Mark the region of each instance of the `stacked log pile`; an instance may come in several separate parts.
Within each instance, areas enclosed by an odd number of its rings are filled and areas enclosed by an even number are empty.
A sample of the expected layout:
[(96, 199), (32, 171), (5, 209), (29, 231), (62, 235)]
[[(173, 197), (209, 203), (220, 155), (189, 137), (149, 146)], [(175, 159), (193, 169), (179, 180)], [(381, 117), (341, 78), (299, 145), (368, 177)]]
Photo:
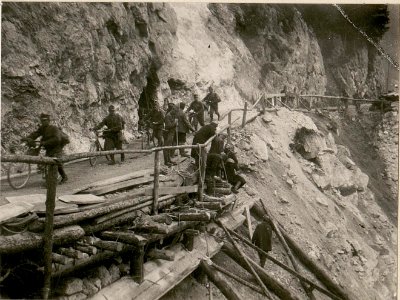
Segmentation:
[[(80, 200), (74, 200), (74, 205), (57, 211), (54, 217), (54, 243), (52, 257), (52, 283), (53, 297), (60, 297), (64, 299), (83, 299), (95, 293), (103, 287), (115, 281), (123, 275), (130, 274), (140, 281), (143, 274), (142, 266), (144, 260), (157, 258), (173, 260), (174, 256), (165, 249), (160, 249), (159, 242), (185, 231), (185, 238), (190, 240), (191, 230), (201, 223), (207, 223), (215, 219), (218, 214), (229, 208), (236, 198), (232, 195), (223, 198), (204, 196), (201, 202), (190, 200), (187, 193), (165, 195), (158, 198), (159, 214), (151, 216), (153, 197), (147, 196), (152, 188), (152, 170), (143, 170), (83, 187), (74, 191), (75, 195), (81, 195)], [(38, 271), (42, 273), (40, 249), (43, 245), (43, 234), (45, 218), (39, 216), (28, 222), (22, 232), (10, 235), (0, 235), (0, 255), (6, 258), (26, 253), (30, 260), (37, 260)], [(160, 176), (160, 186), (169, 187), (180, 187), (185, 179), (177, 175)], [(102, 196), (103, 201), (93, 204), (88, 199), (94, 196)], [(3, 267), (12, 269), (13, 259), (2, 259), (11, 262)], [(74, 197), (63, 197), (69, 201)], [(7, 286), (7, 280), (2, 283)], [(16, 222), (12, 218), (9, 222)], [(175, 238), (172, 243), (177, 242)]]

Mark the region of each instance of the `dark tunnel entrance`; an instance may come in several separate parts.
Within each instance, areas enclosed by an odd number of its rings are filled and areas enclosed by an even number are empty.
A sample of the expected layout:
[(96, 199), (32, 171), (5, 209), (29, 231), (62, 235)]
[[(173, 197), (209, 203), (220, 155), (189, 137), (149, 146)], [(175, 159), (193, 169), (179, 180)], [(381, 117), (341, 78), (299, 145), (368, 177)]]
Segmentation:
[(148, 74), (147, 79), (147, 85), (143, 90), (140, 96), (138, 103), (138, 115), (139, 119), (138, 124), (138, 131), (143, 132), (146, 128), (150, 126), (150, 121), (151, 113), (154, 107), (157, 100), (157, 88), (159, 87), (160, 83), (155, 67), (151, 67)]

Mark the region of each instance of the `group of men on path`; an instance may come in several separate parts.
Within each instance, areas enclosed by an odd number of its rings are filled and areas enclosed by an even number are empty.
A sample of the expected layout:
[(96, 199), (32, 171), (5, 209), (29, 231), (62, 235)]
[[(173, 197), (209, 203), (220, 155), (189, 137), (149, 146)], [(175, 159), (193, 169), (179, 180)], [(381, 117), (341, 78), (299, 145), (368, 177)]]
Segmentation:
[[(222, 101), (216, 92), (209, 86), (209, 91), (203, 101), (199, 101), (198, 95), (194, 93), (194, 99), (185, 112), (185, 103), (181, 102), (178, 106), (169, 102), (165, 117), (163, 112), (156, 102), (150, 117), (153, 131), (153, 136), (157, 141), (157, 146), (163, 146), (182, 145), (186, 143), (186, 137), (189, 132), (196, 132), (193, 139), (193, 144), (200, 144), (204, 143), (216, 133), (217, 123), (212, 120), (215, 112), (219, 121), (220, 117), (218, 109), (218, 103)], [(66, 144), (62, 142), (63, 131), (58, 127), (50, 124), (50, 116), (47, 114), (40, 114), (40, 120), (41, 124), (37, 130), (22, 140), (27, 142), (31, 145), (37, 138), (41, 137), (40, 146), (46, 150), (46, 156), (55, 157), (60, 157)], [(108, 109), (109, 113), (100, 123), (91, 129), (94, 131), (106, 127), (103, 132), (103, 136), (105, 139), (104, 150), (122, 150), (123, 138), (123, 132), (125, 125), (125, 121), (119, 114), (115, 112), (115, 107), (111, 104)], [(169, 167), (176, 164), (171, 158), (174, 156), (176, 150), (168, 149), (163, 150), (164, 164)], [(68, 178), (61, 164), (60, 163), (58, 170), (62, 178), (61, 183), (67, 182)], [(197, 166), (199, 163), (199, 157), (198, 148), (192, 148), (191, 155), (195, 160)], [(193, 111), (196, 119), (195, 126), (190, 123), (187, 114), (189, 111)], [(209, 111), (211, 123), (206, 125), (204, 118), (205, 109)], [(190, 157), (182, 147), (179, 151), (181, 156), (186, 157)], [(111, 160), (108, 164), (116, 164), (114, 155), (110, 155)], [(125, 161), (125, 156), (122, 152), (121, 157), (121, 162)], [(202, 126), (197, 132), (197, 122)]]

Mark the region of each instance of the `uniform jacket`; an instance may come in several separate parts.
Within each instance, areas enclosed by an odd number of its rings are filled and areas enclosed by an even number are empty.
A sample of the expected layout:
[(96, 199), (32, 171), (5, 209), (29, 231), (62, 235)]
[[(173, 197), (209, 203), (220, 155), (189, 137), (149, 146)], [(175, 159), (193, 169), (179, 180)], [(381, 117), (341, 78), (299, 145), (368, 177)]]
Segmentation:
[(209, 106), (214, 108), (218, 107), (218, 103), (222, 101), (221, 100), (219, 96), (214, 92), (212, 92), (207, 94), (203, 101), (209, 105)]
[(28, 137), (30, 139), (35, 140), (39, 137), (42, 137), (41, 142), (41, 143), (44, 147), (46, 151), (46, 155), (49, 156), (53, 156), (58, 153), (62, 151), (61, 140), (61, 132), (59, 128), (57, 126), (53, 125), (49, 125), (47, 126), (40, 126), (35, 132), (31, 133)]
[(159, 129), (163, 128), (165, 119), (164, 113), (160, 110), (154, 110), (151, 116), (152, 123), (153, 127), (153, 129)]
[(188, 111), (192, 110), (199, 114), (200, 113), (204, 113), (205, 107), (203, 103), (199, 101), (195, 101), (197, 100), (193, 101), (192, 101), (189, 106), (187, 110)]
[(197, 144), (202, 144), (204, 143), (216, 133), (216, 127), (210, 124), (207, 124), (201, 128), (195, 133), (192, 144), (194, 145)]
[(194, 130), (190, 124), (186, 115), (182, 109), (179, 109), (177, 113), (178, 125), (178, 132), (184, 133), (188, 133), (190, 130), (194, 131)]
[(252, 239), (253, 244), (254, 244), (263, 250), (267, 252), (272, 250), (272, 226), (265, 222), (261, 222), (263, 223), (258, 224), (254, 232)]
[(222, 139), (218, 136), (217, 136), (212, 140), (211, 145), (209, 152), (209, 153), (213, 153), (220, 154), (224, 151), (224, 140)]
[(108, 131), (105, 131), (104, 136), (112, 138), (117, 137), (119, 132), (121, 132), (124, 128), (125, 122), (121, 116), (116, 113), (112, 115), (111, 114), (107, 115), (98, 126), (95, 127), (95, 129), (99, 129), (105, 126), (108, 128)]
[(165, 128), (165, 132), (167, 133), (171, 133), (171, 134), (175, 133), (176, 125), (177, 125), (176, 121), (176, 117), (175, 114), (170, 111), (170, 112), (167, 113), (164, 120)]

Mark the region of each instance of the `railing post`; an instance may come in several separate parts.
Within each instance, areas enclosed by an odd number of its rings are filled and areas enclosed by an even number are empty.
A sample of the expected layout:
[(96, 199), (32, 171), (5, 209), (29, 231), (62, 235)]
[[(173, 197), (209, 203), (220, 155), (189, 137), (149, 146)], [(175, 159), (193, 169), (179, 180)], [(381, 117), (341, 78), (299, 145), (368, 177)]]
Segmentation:
[(231, 110), (228, 114), (228, 125), (229, 127), (227, 129), (227, 133), (228, 137), (227, 138), (227, 142), (228, 144), (231, 143), (231, 125), (232, 113)]
[(54, 226), (53, 222), (54, 218), (55, 202), (56, 198), (57, 180), (58, 169), (57, 165), (53, 164), (45, 167), (49, 168), (48, 169), (47, 180), (47, 192), (45, 205), (46, 207), (46, 213), (44, 233), (44, 278), (43, 295), (43, 299), (48, 299), (50, 294), (51, 286), (52, 262), (53, 235), (53, 230)]
[(198, 189), (198, 201), (202, 201), (203, 200), (203, 196), (205, 173), (206, 166), (207, 154), (204, 146), (199, 148), (200, 164), (199, 174)]
[(246, 100), (243, 113), (242, 128), (244, 128), (246, 123), (246, 118), (247, 114), (248, 104)]
[(160, 150), (156, 150), (155, 152), (154, 161), (154, 177), (153, 196), (153, 214), (157, 214), (158, 212), (158, 208), (159, 188), (159, 171), (160, 167), (159, 154)]

